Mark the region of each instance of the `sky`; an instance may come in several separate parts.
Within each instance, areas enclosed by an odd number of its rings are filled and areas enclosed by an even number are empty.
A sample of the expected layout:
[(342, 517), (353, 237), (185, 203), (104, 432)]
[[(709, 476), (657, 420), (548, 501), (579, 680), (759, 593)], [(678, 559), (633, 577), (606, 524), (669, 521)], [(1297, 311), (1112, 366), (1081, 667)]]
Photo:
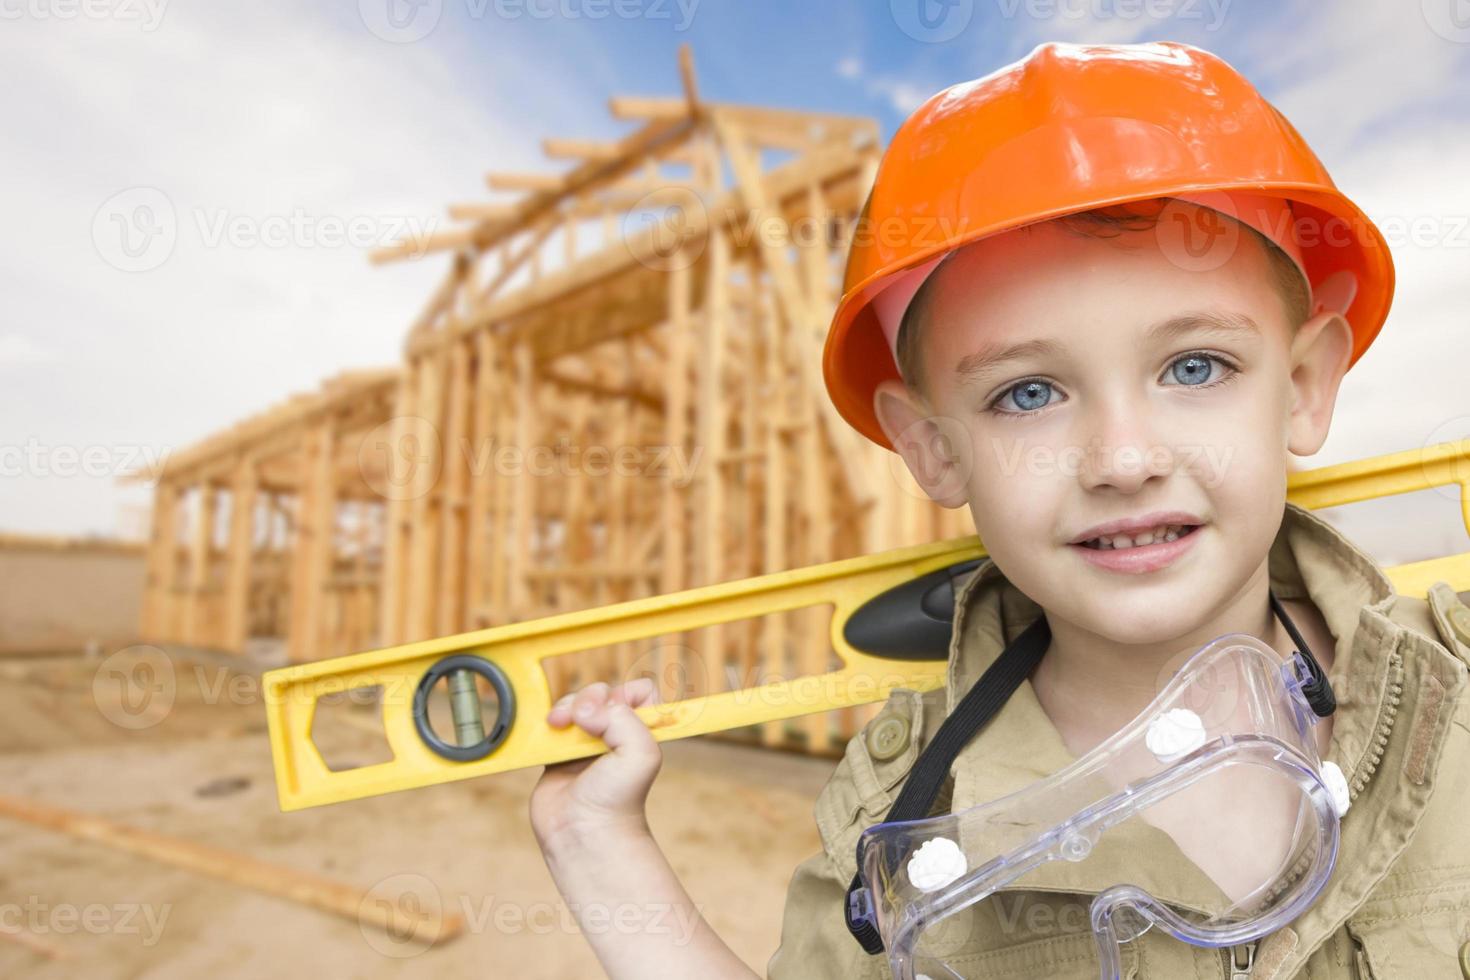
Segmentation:
[[(1293, 121), (1344, 190), (1388, 233), (1399, 277), (1393, 310), (1380, 338), (1345, 379), (1328, 443), (1308, 465), (1322, 465), (1470, 436), (1470, 303), (1470, 3), (1465, 0), (1276, 0), (878, 0), (862, 3), (707, 0), (211, 0), (0, 0), (0, 132), (0, 211), (10, 232), (0, 242), (0, 531), (60, 534), (136, 534), (149, 491), (116, 478), (344, 370), (396, 364), (407, 328), (446, 269), (447, 257), (373, 267), (365, 253), (407, 231), (445, 226), (449, 202), (501, 199), (482, 183), (489, 170), (559, 172), (568, 164), (541, 156), (542, 137), (615, 138), (635, 127), (608, 116), (609, 95), (679, 95), (677, 47), (689, 43), (704, 99), (873, 116), (887, 139), (922, 100), (947, 86), (993, 72), (1044, 42), (1186, 41), (1224, 56)], [(1345, 507), (1340, 523), (1382, 559), (1403, 560), (1466, 547), (1453, 491)]]

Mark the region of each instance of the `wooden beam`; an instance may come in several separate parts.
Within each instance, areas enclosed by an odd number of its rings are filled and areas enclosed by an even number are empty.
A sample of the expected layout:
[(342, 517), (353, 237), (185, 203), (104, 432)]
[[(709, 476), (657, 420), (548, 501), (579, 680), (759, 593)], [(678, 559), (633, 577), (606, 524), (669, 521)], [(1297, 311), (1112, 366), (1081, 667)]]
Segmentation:
[(605, 161), (616, 159), (619, 154), (619, 148), (616, 142), (553, 138), (547, 138), (542, 141), (543, 152), (547, 157)]
[(466, 446), (471, 440), (469, 425), (471, 370), (470, 344), (467, 339), (453, 346), (448, 363), (449, 378), (444, 435), (443, 463), (439, 483), (441, 490), (439, 561), (436, 582), (438, 603), (436, 633), (441, 636), (464, 631), (467, 627), (463, 620), (465, 535), (470, 474), (465, 452)]
[(172, 481), (159, 481), (155, 486), (146, 563), (145, 594), (139, 631), (145, 640), (161, 641), (175, 638), (165, 635), (169, 618), (166, 608), (170, 602), (177, 566), (178, 530), (178, 488)]
[[(798, 341), (801, 362), (812, 392), (826, 391), (821, 375), (820, 352), (817, 340), (826, 327), (829, 310), (819, 308), (800, 290), (795, 272), (787, 258), (789, 236), (764, 233), (756, 236), (762, 262), (771, 278), (779, 304)], [(782, 214), (773, 205), (764, 185), (762, 175), (738, 126), (716, 113), (714, 120), (716, 131), (736, 178), (736, 189), (744, 198), (747, 208), (765, 225), (782, 226), (776, 221)], [(872, 501), (872, 492), (867, 485), (869, 468), (863, 465), (858, 443), (862, 438), (845, 423), (828, 404), (819, 414), (829, 438), (835, 447), (850, 491), (861, 507)]]
[(233, 652), (243, 653), (249, 636), (248, 607), (251, 568), (254, 546), (254, 519), (257, 497), (257, 480), (255, 464), (249, 458), (242, 458), (238, 464), (230, 500), (230, 529), (226, 561), (225, 604), (222, 647)]
[(496, 342), (489, 330), (482, 330), (474, 335), (473, 400), (470, 412), (469, 443), (466, 464), (474, 467), (467, 522), (464, 582), (461, 602), (463, 629), (475, 629), (480, 625), (469, 620), (472, 611), (480, 609), (485, 600), (484, 580), (488, 558), (488, 537), (494, 492), (499, 481), (494, 471), (493, 461), (498, 374)]
[(206, 592), (210, 584), (210, 568), (213, 552), (215, 525), (217, 514), (217, 492), (207, 483), (198, 485), (194, 532), (191, 543), (189, 592), (186, 599), (184, 637), (186, 643), (201, 646), (213, 646), (212, 619), (206, 606), (209, 601)]
[(303, 463), (306, 481), (297, 501), (298, 512), (293, 545), (291, 585), (291, 609), (287, 657), (295, 664), (314, 659), (319, 655), (324, 587), (331, 560), (336, 511), (336, 480), (332, 463), (335, 435), (332, 419), (324, 418), (308, 433)]
[(447, 210), (450, 218), (457, 221), (502, 221), (514, 215), (515, 207), (507, 203), (473, 202), (450, 204)]
[(25, 798), (0, 796), (0, 816), (102, 845), (287, 900), (388, 932), (399, 942), (407, 936), (427, 944), (446, 941), (461, 933), (464, 923), (459, 914), (394, 902), (372, 901), (372, 893), (335, 880), (194, 841), (127, 826), (97, 816), (56, 807)]
[(687, 110), (691, 116), (697, 116), (700, 110), (698, 87), (694, 68), (692, 50), (688, 43), (682, 43), (678, 50), (679, 69)]
[(485, 180), (488, 187), (493, 190), (506, 191), (523, 191), (560, 192), (564, 187), (564, 175), (525, 173), (503, 173), (493, 172), (486, 175)]
[(689, 118), (689, 104), (686, 98), (614, 96), (609, 99), (608, 105), (610, 114), (616, 119), (625, 120), (641, 119), (670, 121)]

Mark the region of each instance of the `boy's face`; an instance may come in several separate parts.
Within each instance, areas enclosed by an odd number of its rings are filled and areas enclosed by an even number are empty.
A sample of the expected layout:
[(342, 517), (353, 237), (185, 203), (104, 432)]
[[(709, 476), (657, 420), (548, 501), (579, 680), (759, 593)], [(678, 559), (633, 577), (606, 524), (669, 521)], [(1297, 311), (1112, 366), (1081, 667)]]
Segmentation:
[[(1351, 333), (1341, 317), (1325, 313), (1300, 325), (1290, 323), (1264, 251), (1245, 232), (1225, 261), (1205, 272), (1172, 260), (1154, 231), (1128, 231), (1108, 239), (1080, 236), (1047, 222), (970, 245), (935, 270), (922, 329), (923, 396), (887, 381), (874, 397), (879, 420), (924, 489), (943, 506), (969, 505), (979, 535), (1004, 575), (1050, 613), (1120, 643), (1149, 643), (1182, 636), (1206, 622), (1265, 571), (1266, 557), (1283, 515), (1288, 453), (1314, 454), (1326, 436), (1338, 385), (1350, 359)], [(1099, 525), (1167, 512), (1182, 514), (1161, 523), (1198, 525), (1172, 542), (1107, 550), (1078, 542)], [(1012, 358), (986, 361), (986, 355), (1020, 345)]]

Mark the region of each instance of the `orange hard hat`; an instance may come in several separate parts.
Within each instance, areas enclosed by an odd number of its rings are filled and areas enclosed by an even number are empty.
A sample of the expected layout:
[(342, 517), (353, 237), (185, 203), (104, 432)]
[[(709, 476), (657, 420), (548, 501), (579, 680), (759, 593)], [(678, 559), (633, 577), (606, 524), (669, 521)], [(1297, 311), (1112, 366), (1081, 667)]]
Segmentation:
[(866, 437), (891, 450), (873, 411), (873, 393), (880, 381), (899, 378), (892, 345), (904, 307), (930, 269), (945, 255), (964, 244), (1033, 223), (1101, 207), (1162, 198), (1183, 199), (1229, 215), (1276, 241), (1304, 272), (1313, 300), (1312, 313), (1327, 309), (1342, 313), (1353, 330), (1352, 366), (1367, 348), (1388, 316), (1395, 275), (1389, 248), (1378, 228), (1340, 190), (1298, 132), (1244, 77), (1216, 55), (1178, 42), (1117, 45), (1041, 44), (1025, 58), (990, 75), (951, 87), (929, 98), (902, 124), (884, 154), (849, 248), (842, 295), (824, 345), (823, 372), (829, 394), (840, 414)]

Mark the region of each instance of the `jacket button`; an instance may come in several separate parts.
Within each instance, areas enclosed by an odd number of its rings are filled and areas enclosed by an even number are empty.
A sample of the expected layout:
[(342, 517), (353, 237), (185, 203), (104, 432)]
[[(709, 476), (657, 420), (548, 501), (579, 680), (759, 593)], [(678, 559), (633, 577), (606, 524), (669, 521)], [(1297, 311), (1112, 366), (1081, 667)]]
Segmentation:
[(905, 717), (889, 714), (876, 720), (867, 735), (866, 743), (871, 756), (880, 761), (890, 760), (902, 753), (909, 744), (910, 728), (909, 722)]
[(1449, 609), (1447, 616), (1453, 632), (1463, 644), (1470, 645), (1470, 607), (1460, 604)]
[(1462, 974), (1466, 980), (1470, 980), (1470, 940), (1460, 946), (1459, 955), (1459, 962)]

